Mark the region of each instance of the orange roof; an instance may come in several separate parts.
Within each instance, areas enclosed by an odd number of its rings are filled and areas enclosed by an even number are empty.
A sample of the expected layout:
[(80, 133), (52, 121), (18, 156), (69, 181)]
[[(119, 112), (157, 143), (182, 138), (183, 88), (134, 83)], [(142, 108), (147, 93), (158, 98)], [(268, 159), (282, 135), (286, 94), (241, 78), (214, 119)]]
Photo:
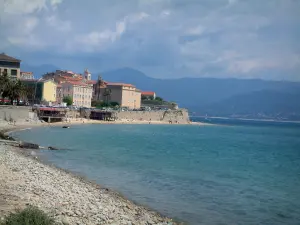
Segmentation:
[(96, 84), (98, 82), (94, 80), (89, 80), (85, 82), (88, 84)]
[(74, 85), (83, 86), (87, 86), (89, 85), (81, 81), (67, 81), (65, 83), (71, 84)]
[(73, 81), (77, 81), (82, 80), (82, 77), (71, 77), (65, 76), (61, 76), (63, 79)]
[(143, 93), (142, 91), (142, 95), (147, 95), (154, 96), (155, 94), (155, 92), (148, 91), (144, 91)]
[(135, 86), (131, 84), (119, 83), (111, 82), (107, 82), (107, 85), (112, 86), (124, 86), (131, 87), (135, 87)]

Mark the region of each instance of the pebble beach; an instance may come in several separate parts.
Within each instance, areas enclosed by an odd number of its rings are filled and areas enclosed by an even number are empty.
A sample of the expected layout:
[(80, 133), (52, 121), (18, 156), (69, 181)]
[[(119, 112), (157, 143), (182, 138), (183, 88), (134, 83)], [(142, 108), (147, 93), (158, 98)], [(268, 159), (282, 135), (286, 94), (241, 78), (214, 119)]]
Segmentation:
[[(165, 225), (177, 224), (170, 219), (166, 218), (155, 212), (142, 206), (137, 205), (115, 192), (74, 174), (44, 163), (37, 158), (35, 152), (31, 150), (22, 149), (0, 141), (0, 219), (3, 219), (5, 215), (30, 205), (36, 206), (50, 215), (53, 216), (58, 224), (75, 224), (90, 225), (99, 224), (103, 225), (107, 224), (122, 225), (148, 225), (152, 224)], [(10, 128), (12, 128), (7, 126), (2, 128)]]

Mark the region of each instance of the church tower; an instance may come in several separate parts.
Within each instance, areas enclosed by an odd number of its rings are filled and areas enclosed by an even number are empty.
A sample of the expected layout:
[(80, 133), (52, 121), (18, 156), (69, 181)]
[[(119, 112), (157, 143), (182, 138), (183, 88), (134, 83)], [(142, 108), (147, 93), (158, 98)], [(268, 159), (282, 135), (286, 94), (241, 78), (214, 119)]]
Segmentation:
[(90, 79), (91, 81), (91, 73), (87, 70), (89, 69), (85, 69), (84, 72), (84, 79), (89, 81)]

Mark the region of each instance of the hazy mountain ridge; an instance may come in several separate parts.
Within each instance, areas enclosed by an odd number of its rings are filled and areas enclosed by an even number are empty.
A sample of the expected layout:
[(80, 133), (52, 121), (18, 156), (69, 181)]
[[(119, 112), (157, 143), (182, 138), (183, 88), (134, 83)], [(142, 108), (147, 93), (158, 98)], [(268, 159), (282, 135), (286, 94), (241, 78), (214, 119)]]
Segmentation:
[(203, 115), (216, 116), (235, 117), (246, 118), (269, 119), (273, 119), (300, 120), (300, 90), (298, 93), (292, 92), (283, 92), (271, 90), (263, 90), (250, 93), (242, 94), (233, 96), (229, 98), (218, 102), (213, 104), (207, 105), (196, 111), (200, 112)]
[[(138, 88), (144, 91), (155, 91), (158, 95), (169, 101), (175, 101), (179, 103), (180, 107), (185, 107), (199, 115), (203, 115), (207, 114), (213, 116), (236, 116), (238, 113), (240, 116), (251, 117), (262, 116), (266, 115), (273, 116), (277, 115), (289, 118), (296, 117), (292, 115), (300, 115), (300, 82), (276, 81), (272, 81), (256, 79), (239, 79), (229, 78), (225, 79), (211, 78), (191, 78), (169, 79), (159, 79), (146, 76), (143, 72), (130, 68), (122, 68), (108, 71), (102, 73), (92, 73), (92, 77), (95, 81), (100, 74), (104, 80), (115, 82), (121, 82), (134, 84)], [(45, 65), (38, 67), (29, 67), (27, 71), (33, 71), (36, 77), (41, 77), (37, 75), (53, 71), (59, 68), (52, 65)], [(22, 70), (25, 71), (24, 66), (22, 66)]]
[(178, 102), (181, 107), (186, 107), (200, 115), (223, 116), (242, 116), (254, 118), (276, 117), (291, 119), (298, 118), (296, 115), (300, 115), (300, 82), (276, 81), (271, 81), (255, 79), (250, 80), (242, 79), (234, 79), (230, 78), (226, 79), (208, 78), (192, 78), (170, 79), (157, 79), (149, 77), (139, 71), (128, 68), (124, 68), (102, 73), (102, 77), (106, 80), (119, 82), (132, 83), (142, 90), (155, 91), (157, 95), (169, 100)]

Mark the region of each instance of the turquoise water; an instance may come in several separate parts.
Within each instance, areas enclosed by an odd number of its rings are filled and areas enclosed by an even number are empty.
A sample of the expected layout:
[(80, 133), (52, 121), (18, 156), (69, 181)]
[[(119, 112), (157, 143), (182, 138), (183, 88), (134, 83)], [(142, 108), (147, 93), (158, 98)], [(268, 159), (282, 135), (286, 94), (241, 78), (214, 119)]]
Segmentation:
[(38, 128), (14, 133), (15, 137), (47, 146), (49, 145), (66, 149), (62, 151), (42, 151), (43, 156), (58, 166), (81, 174), (105, 186), (120, 192), (130, 199), (140, 204), (148, 206), (168, 216), (174, 217), (193, 225), (203, 224), (208, 225), (234, 224), (249, 225), (260, 224), (265, 225), (300, 224), (300, 129), (296, 127), (256, 126), (195, 126), (173, 125), (82, 125), (64, 129), (57, 127)]

